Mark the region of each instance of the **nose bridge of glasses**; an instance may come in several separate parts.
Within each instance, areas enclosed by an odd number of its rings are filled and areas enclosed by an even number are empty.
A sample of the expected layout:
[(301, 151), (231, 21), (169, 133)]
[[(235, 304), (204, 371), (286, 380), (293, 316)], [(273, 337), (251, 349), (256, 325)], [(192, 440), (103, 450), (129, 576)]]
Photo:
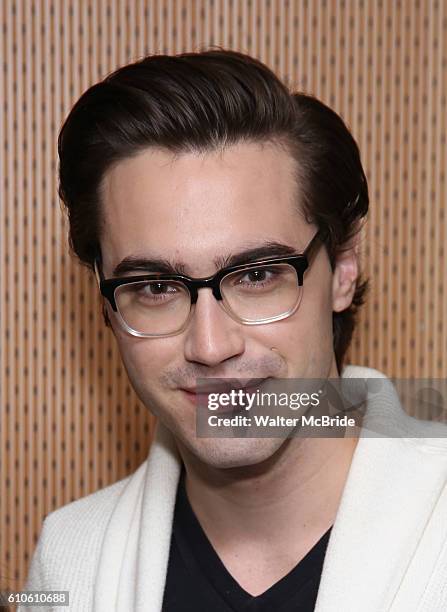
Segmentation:
[(209, 278), (199, 279), (189, 279), (186, 283), (188, 289), (191, 297), (191, 304), (195, 304), (198, 299), (198, 293), (199, 289), (206, 288), (211, 289), (214, 297), (218, 301), (222, 300), (222, 296), (220, 290), (220, 283), (219, 279), (214, 276)]

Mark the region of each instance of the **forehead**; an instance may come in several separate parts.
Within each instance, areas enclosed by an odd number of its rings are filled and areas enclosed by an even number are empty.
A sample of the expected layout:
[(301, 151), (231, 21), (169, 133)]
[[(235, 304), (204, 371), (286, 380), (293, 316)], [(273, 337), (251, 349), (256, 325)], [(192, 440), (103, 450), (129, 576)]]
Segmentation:
[(265, 240), (294, 243), (298, 247), (305, 244), (311, 233), (300, 212), (299, 197), (295, 175), (295, 160), (283, 148), (273, 144), (240, 143), (217, 152), (205, 153), (185, 153), (175, 156), (170, 152), (159, 149), (148, 149), (136, 156), (119, 162), (105, 175), (102, 187), (102, 219), (101, 248), (105, 265), (116, 265), (117, 261), (129, 255), (150, 253), (162, 257), (179, 257), (199, 267), (205, 273), (211, 272), (201, 262), (242, 247), (253, 246)]

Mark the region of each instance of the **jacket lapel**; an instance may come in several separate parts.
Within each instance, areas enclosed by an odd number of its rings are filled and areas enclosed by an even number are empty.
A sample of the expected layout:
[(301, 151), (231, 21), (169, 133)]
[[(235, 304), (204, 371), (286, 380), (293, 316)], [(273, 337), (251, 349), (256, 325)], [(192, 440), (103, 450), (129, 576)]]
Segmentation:
[(169, 556), (173, 517), (178, 483), (181, 470), (181, 462), (173, 436), (170, 432), (161, 422), (157, 421), (154, 440), (148, 457), (142, 503), (142, 511), (138, 538), (137, 573), (135, 587), (136, 595), (135, 612), (160, 612), (162, 608), (163, 597), (167, 571)]
[[(431, 525), (434, 515), (445, 517), (446, 504), (447, 458), (444, 440), (422, 439), (423, 426), (403, 412), (392, 383), (385, 379), (382, 391), (369, 399), (365, 421), (372, 428), (363, 430), (356, 449), (328, 546), (315, 611), (372, 612), (397, 612), (413, 610), (417, 600), (421, 598), (428, 576), (433, 570), (437, 555), (447, 534), (445, 521), (435, 535)], [(373, 370), (350, 367), (349, 375), (362, 377), (365, 370), (370, 377)], [(420, 559), (424, 561), (422, 575), (414, 570), (421, 566)], [(383, 426), (384, 415), (388, 420), (390, 430)], [(409, 432), (415, 436), (405, 438)]]
[(161, 612), (169, 553), (173, 514), (178, 481), (181, 465), (172, 435), (161, 423), (157, 423), (153, 442), (148, 457), (131, 477), (118, 499), (108, 523), (98, 561), (94, 592), (93, 611), (98, 612), (120, 612), (124, 610), (135, 612)]

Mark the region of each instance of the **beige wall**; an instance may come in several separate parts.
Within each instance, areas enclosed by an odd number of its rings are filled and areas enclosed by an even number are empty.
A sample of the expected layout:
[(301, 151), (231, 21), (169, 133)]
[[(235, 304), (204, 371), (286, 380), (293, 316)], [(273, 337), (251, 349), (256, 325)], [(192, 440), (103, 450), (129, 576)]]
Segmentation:
[(213, 43), (245, 51), (260, 58), (296, 87), (315, 94), (345, 117), (360, 146), (370, 185), (371, 213), (364, 235), (364, 267), (374, 283), (368, 305), (364, 308), (350, 357), (351, 362), (376, 367), (393, 376), (442, 377), (447, 373), (446, 276), (445, 237), (446, 184), (447, 0), (364, 1), (360, 0), (235, 1), (6, 0), (0, 1), (0, 156), (1, 384), (0, 575), (10, 588), (20, 588), (43, 516), (53, 509), (127, 475), (144, 459), (150, 442), (151, 421), (129, 387), (109, 330), (103, 327), (94, 280), (68, 257), (65, 223), (56, 194), (56, 143), (58, 128), (73, 103), (87, 87), (118, 66), (149, 52), (178, 52)]

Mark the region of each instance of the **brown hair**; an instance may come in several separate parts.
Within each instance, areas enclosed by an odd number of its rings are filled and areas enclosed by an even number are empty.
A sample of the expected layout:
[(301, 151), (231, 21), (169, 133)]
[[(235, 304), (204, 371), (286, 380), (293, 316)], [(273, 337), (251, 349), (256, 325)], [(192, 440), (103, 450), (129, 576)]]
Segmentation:
[[(333, 111), (313, 96), (290, 91), (267, 66), (254, 58), (238, 52), (214, 47), (198, 52), (169, 55), (151, 55), (117, 70), (87, 90), (76, 103), (62, 126), (58, 139), (59, 167), (59, 195), (68, 212), (70, 247), (81, 262), (91, 268), (99, 249), (101, 186), (105, 174), (112, 164), (135, 155), (150, 147), (159, 147), (174, 153), (212, 151), (241, 141), (274, 142), (286, 147), (296, 161), (296, 178), (306, 219), (327, 230), (326, 248), (333, 269), (338, 254), (348, 247), (361, 228), (360, 221), (367, 214), (369, 202), (367, 181), (362, 167), (358, 146), (341, 118)], [(341, 313), (333, 313), (333, 344), (339, 375), (352, 337), (357, 309), (363, 303), (369, 282), (359, 276), (351, 306)]]

